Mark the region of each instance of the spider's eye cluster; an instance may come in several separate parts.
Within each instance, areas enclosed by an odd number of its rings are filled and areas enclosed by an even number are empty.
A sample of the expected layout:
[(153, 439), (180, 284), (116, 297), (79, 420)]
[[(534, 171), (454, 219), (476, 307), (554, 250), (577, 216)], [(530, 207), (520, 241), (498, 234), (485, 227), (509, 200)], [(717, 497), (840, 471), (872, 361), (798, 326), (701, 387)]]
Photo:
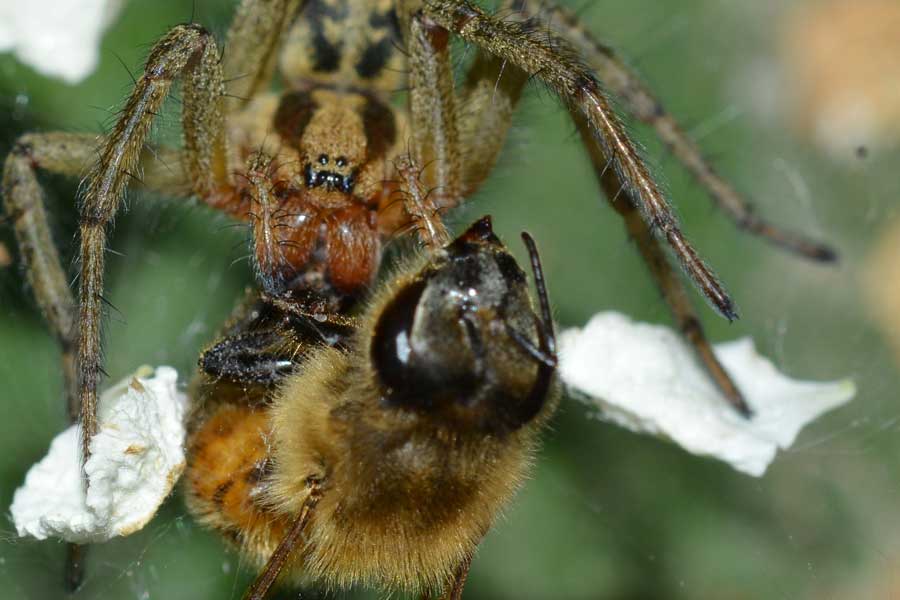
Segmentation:
[[(325, 168), (318, 169), (311, 164), (307, 164), (304, 171), (304, 178), (306, 187), (311, 188), (324, 187), (329, 190), (338, 190), (344, 193), (348, 194), (352, 193), (355, 183), (356, 174), (355, 170), (348, 174), (344, 174), (331, 170), (327, 169), (331, 162), (327, 155), (323, 154), (318, 157), (316, 162)], [(347, 159), (343, 157), (339, 157), (335, 162), (336, 167), (345, 167), (347, 164)]]

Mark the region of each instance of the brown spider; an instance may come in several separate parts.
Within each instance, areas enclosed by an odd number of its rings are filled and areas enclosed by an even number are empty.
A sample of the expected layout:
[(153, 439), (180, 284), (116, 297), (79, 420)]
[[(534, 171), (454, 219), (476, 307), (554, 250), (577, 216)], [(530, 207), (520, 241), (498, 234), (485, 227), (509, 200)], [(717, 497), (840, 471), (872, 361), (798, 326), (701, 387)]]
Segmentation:
[[(833, 250), (782, 230), (755, 217), (739, 194), (717, 175), (683, 131), (639, 79), (609, 48), (596, 41), (569, 11), (542, 0), (504, 0), (496, 16), (465, 0), (242, 0), (228, 34), (223, 55), (208, 31), (195, 24), (177, 25), (155, 45), (113, 131), (98, 142), (93, 135), (60, 133), (28, 134), (21, 137), (4, 165), (3, 194), (34, 295), (62, 347), (68, 404), (82, 422), (84, 456), (96, 427), (97, 387), (100, 379), (104, 256), (107, 232), (130, 180), (169, 196), (193, 197), (252, 226), (255, 266), (264, 296), (283, 305), (303, 305), (305, 313), (330, 314), (345, 312), (371, 283), (379, 267), (382, 243), (410, 223), (426, 222), (396, 200), (395, 191), (412, 194), (410, 178), (397, 171), (401, 156), (423, 168), (415, 179), (432, 192), (429, 201), (438, 213), (460, 204), (486, 180), (503, 145), (514, 108), (527, 81), (538, 80), (558, 94), (580, 130), (605, 196), (622, 216), (684, 334), (715, 381), (738, 410), (749, 417), (746, 404), (714, 355), (664, 248), (672, 251), (686, 274), (719, 313), (730, 320), (737, 316), (729, 295), (682, 234), (666, 200), (607, 100), (601, 81), (632, 115), (652, 126), (672, 152), (738, 226), (810, 259), (833, 261)], [(80, 208), (79, 295), (75, 301), (48, 230), (37, 170), (79, 177), (84, 164), (92, 164)], [(146, 148), (152, 122), (176, 80), (182, 82), (184, 149)], [(478, 49), (463, 83), (455, 85), (451, 66), (450, 39), (454, 34)], [(390, 103), (391, 94), (405, 84), (409, 90), (408, 106), (403, 110)], [(269, 88), (277, 64), (285, 90), (276, 94)]]

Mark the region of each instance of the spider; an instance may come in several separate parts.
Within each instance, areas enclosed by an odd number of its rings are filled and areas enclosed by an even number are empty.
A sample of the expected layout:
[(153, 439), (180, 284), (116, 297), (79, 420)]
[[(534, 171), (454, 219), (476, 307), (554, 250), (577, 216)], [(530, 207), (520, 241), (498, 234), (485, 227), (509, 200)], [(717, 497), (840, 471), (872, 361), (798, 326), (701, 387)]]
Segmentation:
[[(621, 101), (625, 111), (650, 125), (737, 226), (809, 259), (832, 262), (837, 256), (831, 248), (780, 228), (754, 215), (745, 201), (713, 168), (634, 72), (612, 50), (595, 39), (569, 10), (538, 0), (503, 0), (495, 15), (466, 0), (242, 0), (228, 32), (223, 52), (210, 32), (193, 23), (175, 26), (154, 46), (113, 130), (98, 141), (93, 135), (61, 133), (27, 134), (19, 139), (4, 165), (3, 197), (15, 231), (30, 287), (62, 349), (67, 402), (83, 424), (83, 456), (96, 429), (96, 397), (101, 374), (104, 254), (108, 230), (130, 181), (167, 196), (192, 197), (250, 226), (253, 236), (252, 255), (262, 293), (283, 303), (301, 304), (312, 314), (340, 314), (352, 306), (374, 280), (385, 241), (414, 221), (395, 193), (410, 193), (397, 171), (398, 158), (408, 153), (437, 213), (443, 214), (473, 194), (489, 175), (501, 149), (520, 95), (530, 79), (541, 82), (559, 96), (582, 136), (604, 195), (623, 219), (684, 334), (713, 379), (738, 411), (751, 416), (742, 396), (714, 356), (667, 251), (718, 313), (730, 320), (738, 317), (730, 296), (683, 235), (667, 201), (608, 100), (604, 87)], [(41, 171), (80, 177), (84, 164), (92, 164), (79, 208), (79, 281), (76, 300), (49, 234), (37, 173)], [(182, 85), (184, 148), (152, 148), (147, 144), (152, 123), (176, 81)], [(454, 83), (450, 39), (456, 35), (477, 50), (463, 82)], [(405, 109), (391, 104), (392, 93), (404, 85), (409, 91)], [(276, 67), (285, 86), (281, 93), (270, 91)]]

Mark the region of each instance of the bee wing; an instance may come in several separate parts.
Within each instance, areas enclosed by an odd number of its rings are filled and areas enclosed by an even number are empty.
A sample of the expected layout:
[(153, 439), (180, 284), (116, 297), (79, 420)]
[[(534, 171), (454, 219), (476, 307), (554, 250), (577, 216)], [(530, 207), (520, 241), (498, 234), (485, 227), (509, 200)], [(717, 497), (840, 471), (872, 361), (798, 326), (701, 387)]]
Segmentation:
[(288, 311), (277, 303), (263, 302), (257, 310), (250, 311), (247, 317), (239, 322), (201, 355), (199, 363), (200, 369), (207, 374), (218, 379), (227, 379), (237, 383), (268, 385), (277, 383), (303, 362), (311, 350), (322, 345), (343, 348), (355, 328), (355, 322), (346, 318), (321, 318), (294, 310)]
[(199, 363), (201, 370), (212, 377), (229, 379), (240, 383), (273, 384), (292, 371), (295, 365), (293, 358), (302, 354), (297, 344), (285, 342), (282, 332), (278, 329), (258, 330), (228, 336), (218, 341), (201, 355)]

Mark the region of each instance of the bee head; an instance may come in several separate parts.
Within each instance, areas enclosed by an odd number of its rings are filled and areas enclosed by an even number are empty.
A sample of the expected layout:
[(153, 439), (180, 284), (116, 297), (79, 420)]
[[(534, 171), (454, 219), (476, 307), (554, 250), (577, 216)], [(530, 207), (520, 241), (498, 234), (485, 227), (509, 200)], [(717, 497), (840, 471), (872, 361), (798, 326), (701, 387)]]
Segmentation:
[(538, 416), (547, 400), (556, 364), (555, 343), (540, 266), (531, 238), (525, 234), (541, 300), (542, 318), (538, 317), (532, 306), (526, 275), (492, 230), (490, 217), (484, 217), (432, 257), (422, 270), (395, 294), (379, 314), (371, 343), (371, 359), (382, 389), (382, 400), (389, 406), (422, 414), (447, 426), (501, 435), (518, 429)]

